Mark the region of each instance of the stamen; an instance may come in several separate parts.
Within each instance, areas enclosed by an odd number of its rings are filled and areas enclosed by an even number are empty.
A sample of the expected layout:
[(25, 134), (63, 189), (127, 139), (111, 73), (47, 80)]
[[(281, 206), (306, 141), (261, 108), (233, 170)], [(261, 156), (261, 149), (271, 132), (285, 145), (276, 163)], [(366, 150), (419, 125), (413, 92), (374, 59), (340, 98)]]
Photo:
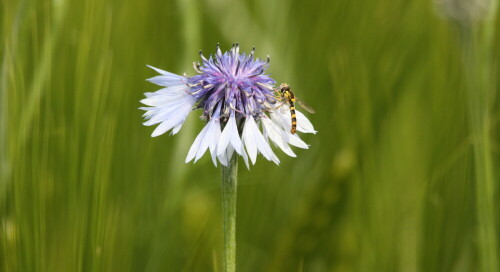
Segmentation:
[(244, 114), (244, 112), (234, 107), (234, 105), (230, 104), (230, 108), (236, 112), (242, 114)]
[(191, 95), (194, 95), (198, 93), (203, 90), (205, 89), (201, 88), (193, 92), (190, 92)]
[[(194, 93), (191, 93), (189, 89), (185, 89), (184, 92), (190, 95), (194, 95)], [(189, 84), (185, 84), (188, 86), (189, 86)]]
[(260, 85), (260, 86), (272, 91), (275, 89), (271, 86), (267, 84), (259, 82), (256, 82), (256, 84)]
[(264, 101), (263, 103), (265, 107), (266, 111), (270, 112), (268, 111), (271, 111), (269, 109), (271, 108), (271, 104), (267, 101)]
[(221, 57), (222, 55), (221, 48), (220, 50), (220, 45), (218, 42), (216, 48), (216, 53), (218, 57)]
[(200, 57), (205, 61), (209, 61), (203, 56), (202, 51), (202, 50), (199, 51)]
[(237, 63), (235, 71), (235, 75), (238, 75), (239, 74), (240, 62), (239, 58), (235, 61), (237, 61)]
[(193, 62), (193, 67), (196, 72), (201, 74), (203, 73), (200, 69), (200, 64), (196, 62)]

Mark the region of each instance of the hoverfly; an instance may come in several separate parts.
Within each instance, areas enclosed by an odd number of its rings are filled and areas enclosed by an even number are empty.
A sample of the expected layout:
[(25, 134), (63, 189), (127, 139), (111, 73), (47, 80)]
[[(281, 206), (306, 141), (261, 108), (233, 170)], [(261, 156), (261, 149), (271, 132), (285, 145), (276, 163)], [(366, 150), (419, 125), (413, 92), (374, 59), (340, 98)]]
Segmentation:
[(291, 134), (295, 134), (296, 132), (297, 122), (295, 110), (295, 102), (301, 106), (302, 108), (311, 113), (315, 113), (315, 110), (310, 107), (303, 102), (296, 98), (294, 94), (291, 90), (289, 85), (287, 83), (283, 83), (275, 90), (280, 96), (281, 101), (288, 104), (290, 109), (291, 119), (291, 131), (290, 129)]

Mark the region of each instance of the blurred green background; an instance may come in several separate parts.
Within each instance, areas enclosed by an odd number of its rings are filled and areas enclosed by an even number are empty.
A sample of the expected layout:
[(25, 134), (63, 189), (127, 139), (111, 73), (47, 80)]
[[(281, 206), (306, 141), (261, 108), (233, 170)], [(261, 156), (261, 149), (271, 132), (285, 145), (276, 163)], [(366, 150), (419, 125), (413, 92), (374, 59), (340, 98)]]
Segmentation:
[(261, 157), (249, 172), (240, 163), (237, 219), (238, 271), (495, 271), (498, 267), (498, 178), (499, 157), (498, 132), (500, 117), (499, 99), (495, 94), (499, 82), (495, 68), (500, 58), (498, 20), (480, 20), (495, 9), (454, 8), (461, 0), (419, 1), (302, 1), (268, 0), (227, 1), (223, 0), (135, 1), (2, 0), (0, 6), (0, 271), (220, 271), (222, 247), (220, 188), (220, 169), (214, 167), (207, 155), (196, 164), (183, 164), (189, 147), (203, 124), (193, 113), (179, 135), (151, 138), (152, 127), (143, 127), (139, 101), (144, 93), (159, 89), (144, 80), (156, 74), (144, 65), (148, 64), (179, 74), (193, 75), (192, 62), (199, 60), (198, 50), (211, 55), (218, 41), (225, 50), (238, 41), (245, 52), (256, 46), (256, 56), (271, 56), (270, 74), (279, 82), (289, 82), (296, 95), (316, 109), (316, 115), (309, 115), (319, 134), (302, 136), (312, 147), (308, 150), (297, 150), (297, 159), (278, 153), (282, 162), (279, 167)]

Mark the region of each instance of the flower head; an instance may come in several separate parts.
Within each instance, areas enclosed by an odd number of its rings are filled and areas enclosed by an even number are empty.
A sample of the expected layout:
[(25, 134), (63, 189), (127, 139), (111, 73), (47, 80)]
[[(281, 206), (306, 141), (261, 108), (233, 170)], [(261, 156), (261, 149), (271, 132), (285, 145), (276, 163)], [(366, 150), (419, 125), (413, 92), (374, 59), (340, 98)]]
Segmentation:
[[(162, 75), (147, 79), (152, 83), (165, 87), (153, 93), (145, 93), (146, 98), (140, 101), (150, 107), (141, 107), (147, 112), (143, 115), (147, 121), (143, 124), (148, 126), (159, 124), (151, 136), (155, 137), (171, 130), (171, 134), (176, 134), (181, 128), (187, 116), (194, 109), (203, 109), (202, 117), (207, 123), (193, 143), (187, 155), (186, 162), (197, 160), (209, 149), (214, 164), (217, 165), (217, 160), (226, 166), (235, 151), (241, 156), (249, 167), (248, 156), (254, 165), (259, 152), (266, 158), (279, 164), (279, 160), (268, 143), (272, 142), (290, 156), (295, 157), (290, 145), (305, 149), (309, 147), (295, 134), (291, 134), (290, 108), (274, 88), (275, 81), (265, 72), (269, 64), (269, 56), (266, 61), (254, 57), (254, 48), (250, 54), (239, 53), (239, 47), (236, 43), (229, 52), (222, 53), (218, 45), (215, 56), (211, 56), (207, 59), (200, 52), (202, 63), (194, 63), (194, 68), (198, 74), (190, 77), (177, 75), (149, 66)], [(297, 124), (297, 131), (307, 133), (316, 133), (310, 121), (300, 112), (296, 110)]]

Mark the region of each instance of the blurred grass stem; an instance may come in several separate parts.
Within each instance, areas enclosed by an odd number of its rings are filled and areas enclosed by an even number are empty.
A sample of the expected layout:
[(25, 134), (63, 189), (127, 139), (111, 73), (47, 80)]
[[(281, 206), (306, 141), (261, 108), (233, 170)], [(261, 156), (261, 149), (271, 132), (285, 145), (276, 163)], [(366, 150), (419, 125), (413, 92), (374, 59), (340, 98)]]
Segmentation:
[(462, 36), (461, 42), (466, 74), (470, 129), (472, 133), (475, 163), (476, 191), (476, 205), (478, 220), (478, 248), (480, 259), (480, 271), (499, 271), (495, 215), (495, 192), (493, 161), (491, 153), (491, 132), (490, 128), (491, 122), (491, 104), (495, 92), (494, 81), (494, 69), (492, 61), (492, 49), (496, 8), (496, 1), (491, 1), (489, 12), (482, 23), (468, 25), (464, 24), (461, 28)]
[(223, 272), (234, 272), (236, 269), (236, 214), (237, 192), (237, 181), (238, 159), (236, 152), (235, 151), (227, 167), (222, 166), (222, 205), (223, 227), (224, 240), (223, 259)]

